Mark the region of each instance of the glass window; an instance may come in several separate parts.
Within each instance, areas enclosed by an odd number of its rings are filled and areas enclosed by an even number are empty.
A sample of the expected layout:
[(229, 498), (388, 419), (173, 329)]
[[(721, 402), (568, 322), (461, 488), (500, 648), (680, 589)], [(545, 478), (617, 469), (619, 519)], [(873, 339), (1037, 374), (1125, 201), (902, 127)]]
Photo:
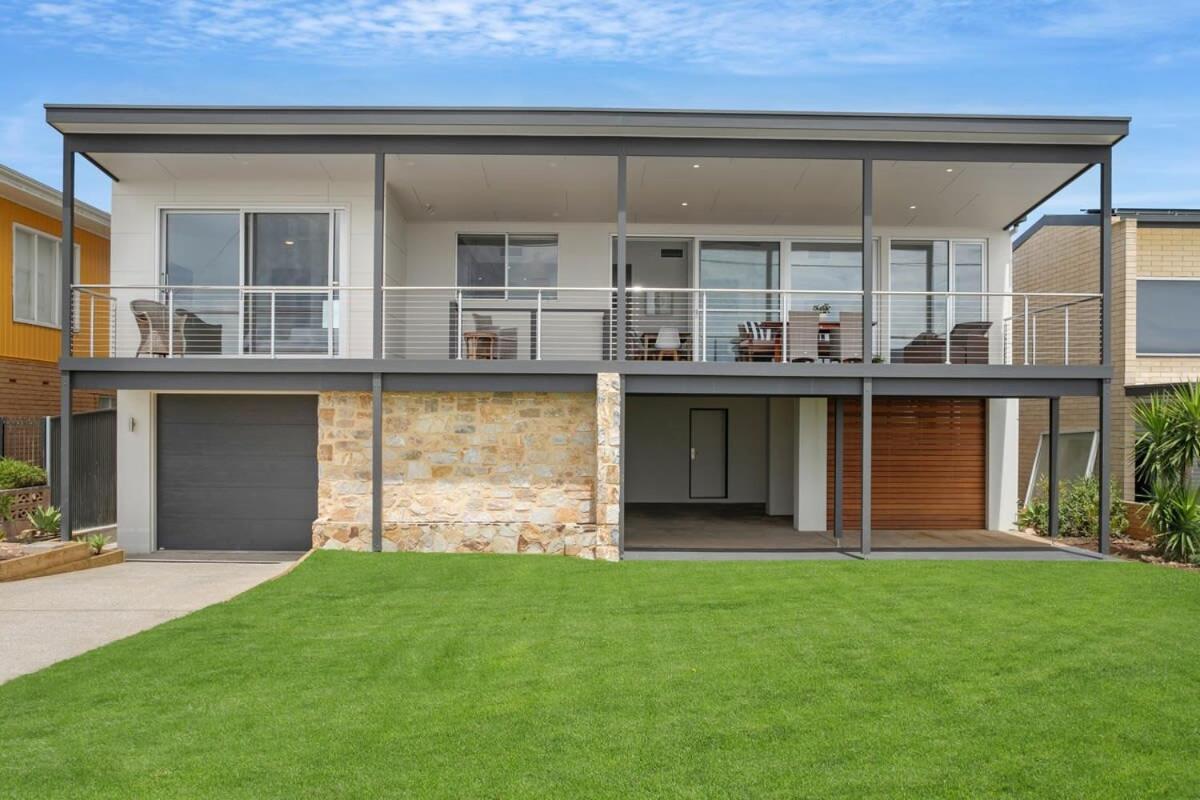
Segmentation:
[(777, 289), (779, 284), (780, 246), (777, 242), (704, 241), (699, 245), (700, 288), (743, 290), (708, 294), (707, 299), (706, 358), (715, 361), (733, 361), (737, 355), (738, 325), (748, 322), (779, 322), (778, 295), (754, 290)]
[[(246, 228), (249, 239), (247, 264), (250, 285), (269, 287), (330, 287), (332, 280), (331, 250), (332, 218), (328, 212), (270, 212), (246, 214)], [(246, 324), (249, 334), (245, 342), (252, 352), (270, 353), (274, 336), (274, 354), (318, 354), (337, 351), (336, 339), (330, 340), (332, 292), (275, 292), (249, 294)]]
[[(31, 230), (13, 226), (13, 318), (19, 321), (58, 327), (60, 319), (60, 243), (57, 238)], [(75, 272), (78, 273), (79, 251), (76, 247), (75, 254)]]
[[(524, 287), (553, 287), (557, 285), (558, 254), (558, 236), (553, 234), (460, 234), (458, 238), (457, 257), (457, 281), (460, 288), (482, 287), (470, 293), (471, 297), (504, 297), (507, 289), (515, 290)], [(511, 291), (509, 298), (532, 298), (536, 293)], [(554, 293), (543, 293), (544, 298), (554, 298)]]
[[(985, 291), (984, 282), (983, 244), (978, 242), (956, 242), (953, 246), (953, 292), (981, 292)], [(984, 297), (956, 297), (953, 302), (954, 324), (969, 321), (984, 320)]]
[(170, 212), (165, 215), (164, 235), (165, 245), (164, 275), (166, 284), (172, 286), (237, 286), (241, 284), (239, 256), (240, 245), (239, 216), (236, 212)]
[(1193, 355), (1200, 354), (1200, 315), (1195, 314), (1200, 305), (1200, 280), (1143, 280), (1137, 280), (1136, 350), (1138, 354), (1164, 354)]
[(860, 291), (862, 283), (862, 246), (858, 243), (816, 243), (798, 242), (792, 244), (790, 256), (790, 288), (796, 290), (819, 290)]
[[(1058, 473), (1059, 483), (1073, 481), (1091, 474), (1093, 466), (1093, 457), (1097, 436), (1097, 431), (1083, 431), (1081, 432), (1060, 433), (1058, 452)], [(1026, 505), (1033, 500), (1043, 480), (1048, 477), (1048, 433), (1043, 432), (1040, 436), (1032, 473), (1026, 495)]]
[[(921, 242), (911, 241), (892, 242), (890, 260), (890, 287), (893, 292), (943, 292), (949, 290), (949, 243), (944, 241)], [(944, 301), (931, 295), (909, 295), (889, 296), (887, 312), (893, 361), (904, 360), (896, 354), (923, 334), (945, 337), (946, 329), (946, 310)]]
[[(558, 241), (555, 235), (514, 235), (508, 236), (508, 287), (553, 287), (557, 285), (558, 249)], [(526, 293), (530, 297), (535, 295)]]

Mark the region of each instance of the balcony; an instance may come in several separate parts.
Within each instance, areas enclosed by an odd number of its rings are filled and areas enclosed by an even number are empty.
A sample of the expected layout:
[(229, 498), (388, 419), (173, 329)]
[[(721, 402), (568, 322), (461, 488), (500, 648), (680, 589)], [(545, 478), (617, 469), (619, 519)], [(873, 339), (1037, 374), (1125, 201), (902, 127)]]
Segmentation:
[[(930, 292), (890, 290), (873, 293), (869, 347), (865, 347), (862, 291), (635, 287), (625, 293), (624, 360), (663, 363), (727, 363), (734, 372), (741, 363), (777, 364), (781, 371), (800, 364), (838, 366), (862, 363), (941, 365), (1094, 366), (1101, 363), (1102, 296), (1092, 293)], [(375, 352), (372, 305), (375, 292), (369, 287), (140, 286), (73, 286), (71, 356), (86, 359), (370, 359)], [(513, 288), (511, 287), (382, 287), (382, 358), (402, 362), (610, 362), (620, 360), (617, 290), (603, 287)]]

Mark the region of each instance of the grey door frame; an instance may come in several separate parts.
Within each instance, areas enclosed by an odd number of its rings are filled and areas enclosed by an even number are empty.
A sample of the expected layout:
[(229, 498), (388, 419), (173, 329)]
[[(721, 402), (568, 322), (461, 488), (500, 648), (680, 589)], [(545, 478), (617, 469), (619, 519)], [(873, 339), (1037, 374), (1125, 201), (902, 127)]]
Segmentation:
[[(689, 452), (688, 465), (689, 479), (688, 483), (689, 493), (689, 500), (721, 500), (728, 499), (729, 493), (729, 408), (717, 407), (691, 407), (689, 411)], [(724, 451), (722, 467), (722, 491), (720, 495), (698, 497), (694, 494), (693, 479), (693, 468), (694, 460), (692, 456), (695, 446), (694, 434), (695, 430), (694, 420), (697, 411), (706, 412), (716, 412), (720, 414), (723, 423), (724, 439)]]

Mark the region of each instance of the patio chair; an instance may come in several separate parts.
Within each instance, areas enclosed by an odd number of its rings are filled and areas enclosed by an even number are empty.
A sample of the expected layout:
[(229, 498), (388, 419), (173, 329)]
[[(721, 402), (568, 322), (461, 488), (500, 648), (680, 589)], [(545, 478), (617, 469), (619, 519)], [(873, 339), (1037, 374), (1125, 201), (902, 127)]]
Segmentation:
[(496, 346), (490, 357), (496, 359), (516, 359), (518, 346), (518, 331), (516, 327), (501, 328), (494, 324), (492, 315), (473, 312), (472, 316), (475, 330), (483, 332), (496, 333)]
[(671, 360), (678, 361), (683, 347), (682, 339), (678, 329), (670, 326), (665, 326), (660, 328), (655, 337), (653, 345), (654, 356), (656, 360), (665, 360), (669, 356)]
[(140, 341), (135, 356), (147, 355), (154, 356), (182, 355), (186, 353), (184, 333), (184, 312), (176, 310), (174, 324), (168, 324), (168, 307), (159, 301), (141, 299), (130, 300), (130, 308), (139, 331)]
[(775, 332), (772, 328), (764, 327), (761, 322), (747, 321), (738, 324), (738, 338), (734, 340), (735, 358), (740, 361), (774, 360), (776, 348)]
[(790, 362), (814, 362), (818, 360), (819, 354), (819, 333), (820, 313), (813, 311), (793, 311), (788, 313), (787, 350), (787, 357)]
[(863, 338), (862, 331), (863, 315), (861, 311), (844, 311), (839, 314), (838, 326), (831, 334), (830, 359), (844, 363), (861, 363), (863, 359)]
[(991, 321), (970, 321), (956, 324), (950, 334), (950, 350), (951, 362), (955, 364), (987, 364), (989, 360), (989, 338), (988, 333), (991, 326)]

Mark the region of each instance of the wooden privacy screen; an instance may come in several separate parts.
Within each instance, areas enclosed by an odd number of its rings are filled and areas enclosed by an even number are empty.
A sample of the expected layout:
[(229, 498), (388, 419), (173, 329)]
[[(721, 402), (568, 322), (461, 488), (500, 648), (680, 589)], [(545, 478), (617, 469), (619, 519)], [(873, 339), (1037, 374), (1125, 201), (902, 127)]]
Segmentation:
[[(984, 529), (986, 513), (986, 413), (983, 399), (876, 398), (873, 403), (872, 481), (872, 522), (874, 529)], [(845, 400), (844, 526), (855, 530), (861, 526), (861, 402), (857, 399)], [(828, 411), (827, 526), (833, 528), (834, 478), (834, 404), (831, 398)]]

